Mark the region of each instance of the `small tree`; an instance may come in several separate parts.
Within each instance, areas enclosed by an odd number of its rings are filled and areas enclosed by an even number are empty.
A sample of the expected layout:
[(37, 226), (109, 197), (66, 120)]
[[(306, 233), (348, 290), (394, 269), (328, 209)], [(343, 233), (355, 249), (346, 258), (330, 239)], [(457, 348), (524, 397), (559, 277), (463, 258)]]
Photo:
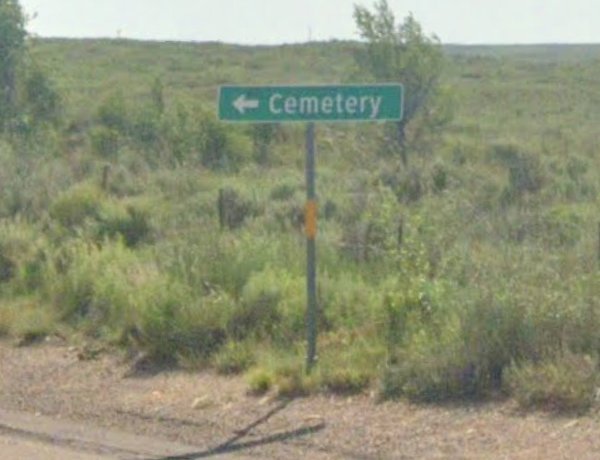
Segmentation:
[(405, 18), (403, 23), (397, 25), (395, 17), (386, 0), (379, 0), (374, 6), (373, 13), (363, 6), (355, 6), (354, 16), (360, 35), (367, 43), (355, 53), (355, 61), (361, 69), (366, 69), (376, 80), (386, 82), (401, 82), (405, 87), (404, 119), (396, 124), (395, 139), (401, 151), (403, 163), (407, 164), (406, 147), (406, 127), (419, 114), (433, 113), (432, 106), (438, 93), (440, 76), (443, 68), (444, 57), (439, 39), (434, 35), (426, 36), (421, 26), (411, 14)]
[(28, 53), (27, 33), (25, 29), (26, 18), (18, 0), (0, 0), (0, 132), (4, 131), (10, 123), (12, 131), (16, 129), (21, 132), (29, 132), (31, 128), (48, 123), (55, 124), (60, 122), (62, 111), (61, 99), (52, 82), (36, 64)]
[(17, 94), (16, 84), (17, 78), (17, 71), (22, 61), (26, 44), (25, 17), (18, 1), (19, 0), (0, 0), (0, 128), (2, 128), (7, 119), (15, 114), (17, 102)]

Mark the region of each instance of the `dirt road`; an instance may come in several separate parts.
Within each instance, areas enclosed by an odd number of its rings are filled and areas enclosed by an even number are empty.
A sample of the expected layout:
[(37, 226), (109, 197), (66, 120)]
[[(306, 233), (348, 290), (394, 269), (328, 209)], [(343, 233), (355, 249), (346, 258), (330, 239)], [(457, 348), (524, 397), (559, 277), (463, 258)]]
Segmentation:
[[(183, 448), (185, 456), (168, 452), (162, 459), (228, 458), (223, 456), (269, 459), (524, 459), (600, 459), (600, 416), (596, 412), (580, 417), (558, 417), (541, 413), (520, 413), (510, 401), (448, 406), (422, 406), (399, 402), (379, 403), (369, 394), (352, 397), (337, 397), (322, 395), (290, 401), (282, 401), (270, 396), (258, 398), (248, 395), (243, 378), (226, 378), (209, 373), (191, 373), (178, 370), (155, 372), (151, 369), (131, 368), (131, 362), (113, 353), (102, 353), (69, 346), (56, 338), (40, 345), (18, 348), (7, 342), (0, 342), (0, 409), (0, 426), (8, 413), (48, 420), (51, 424), (58, 420), (78, 426), (90, 426), (91, 447), (106, 430), (116, 434), (118, 438), (134, 435), (153, 440), (165, 440)], [(139, 458), (135, 449), (125, 450), (129, 457), (118, 457), (124, 453), (118, 450), (111, 453), (84, 449), (81, 455), (112, 455), (118, 458)], [(24, 450), (31, 447), (28, 443), (40, 440), (22, 437)], [(0, 429), (0, 440), (6, 441), (7, 432)], [(57, 445), (68, 450), (73, 445)]]
[[(190, 446), (150, 437), (134, 435), (120, 431), (104, 429), (83, 423), (76, 423), (40, 415), (8, 411), (0, 409), (0, 459), (15, 460), (23, 459), (32, 460), (148, 460), (197, 458), (207, 453), (197, 446)], [(226, 460), (243, 460), (241, 456), (225, 455), (221, 457)]]
[(7, 459), (49, 460), (96, 460), (111, 457), (84, 454), (81, 452), (74, 452), (61, 447), (57, 447), (42, 443), (29, 441), (19, 438), (0, 436), (0, 458)]

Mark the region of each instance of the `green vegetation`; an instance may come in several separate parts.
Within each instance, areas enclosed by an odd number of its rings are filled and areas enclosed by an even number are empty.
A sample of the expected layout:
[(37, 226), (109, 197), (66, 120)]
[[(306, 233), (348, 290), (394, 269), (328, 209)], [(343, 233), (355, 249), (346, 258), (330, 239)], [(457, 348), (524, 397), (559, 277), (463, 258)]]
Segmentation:
[[(224, 83), (349, 83), (361, 43), (334, 42), (275, 47), (244, 47), (219, 44), (144, 43), (119, 40), (27, 40), (27, 53), (45, 78), (29, 73), (46, 104), (26, 106), (43, 123), (8, 123), (0, 140), (0, 333), (30, 342), (45, 334), (83, 336), (145, 353), (149, 359), (192, 366), (211, 366), (223, 373), (246, 372), (250, 388), (257, 393), (273, 390), (290, 397), (316, 391), (351, 393), (377, 389), (381, 397), (432, 401), (508, 394), (527, 407), (583, 411), (594, 403), (600, 345), (600, 276), (598, 256), (600, 153), (600, 95), (597, 90), (600, 59), (599, 46), (481, 47), (442, 47), (445, 63), (438, 81), (452, 96), (453, 115), (444, 130), (416, 121), (407, 127), (409, 164), (381, 149), (388, 135), (377, 125), (318, 125), (319, 260), (319, 363), (310, 377), (304, 374), (305, 249), (303, 232), (303, 128), (295, 125), (269, 129), (219, 124), (214, 114), (217, 85)], [(54, 93), (63, 106), (46, 118)], [(27, 94), (25, 78), (18, 94)]]
[(43, 71), (38, 67), (36, 62), (28, 52), (25, 27), (26, 19), (18, 0), (0, 0), (0, 133), (8, 130), (14, 134), (29, 135), (36, 128), (43, 124), (55, 124), (58, 120), (61, 107), (61, 101), (57, 93)]
[(25, 48), (25, 39), (26, 35), (25, 26), (25, 19), (19, 3), (14, 0), (2, 0), (0, 3), (0, 42), (3, 46), (0, 46), (0, 129), (16, 113), (16, 93), (17, 73), (23, 57), (23, 52)]
[(440, 42), (435, 36), (429, 37), (424, 33), (421, 26), (411, 13), (402, 24), (397, 24), (394, 14), (386, 0), (378, 0), (372, 12), (361, 6), (356, 6), (354, 14), (361, 37), (367, 41), (365, 48), (358, 48), (354, 55), (358, 68), (380, 82), (402, 82), (405, 89), (404, 118), (396, 124), (394, 132), (386, 138), (387, 150), (393, 150), (394, 143), (400, 151), (404, 165), (407, 166), (407, 128), (410, 123), (420, 125), (416, 130), (413, 126), (412, 134), (419, 133), (423, 130), (431, 131), (434, 126), (439, 127), (447, 122), (451, 113), (448, 107), (443, 106), (445, 102), (440, 85), (440, 77), (443, 70), (444, 58)]

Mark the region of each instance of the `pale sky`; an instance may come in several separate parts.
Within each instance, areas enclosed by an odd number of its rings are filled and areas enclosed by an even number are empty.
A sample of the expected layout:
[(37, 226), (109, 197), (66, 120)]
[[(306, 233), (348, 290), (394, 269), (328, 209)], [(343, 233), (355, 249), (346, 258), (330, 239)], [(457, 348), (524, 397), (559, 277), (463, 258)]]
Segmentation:
[[(120, 37), (148, 40), (203, 41), (217, 41), (242, 44), (274, 44), (303, 42), (309, 40), (358, 39), (353, 18), (353, 5), (357, 3), (371, 8), (375, 0), (21, 0), (21, 4), (28, 15), (38, 14), (31, 19), (28, 28), (30, 32), (43, 37)], [(388, 0), (398, 20), (412, 12), (428, 33), (436, 33), (444, 43), (477, 44), (550, 43), (600, 43), (600, 0)]]

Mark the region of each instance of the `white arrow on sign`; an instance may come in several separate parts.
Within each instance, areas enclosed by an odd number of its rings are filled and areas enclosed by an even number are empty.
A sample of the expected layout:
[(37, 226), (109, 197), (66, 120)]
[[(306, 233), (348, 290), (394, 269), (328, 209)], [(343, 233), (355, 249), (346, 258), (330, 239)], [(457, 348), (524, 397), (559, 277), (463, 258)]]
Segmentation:
[(236, 109), (243, 115), (247, 109), (255, 109), (259, 108), (259, 100), (251, 99), (247, 99), (244, 93), (235, 100), (233, 104)]

